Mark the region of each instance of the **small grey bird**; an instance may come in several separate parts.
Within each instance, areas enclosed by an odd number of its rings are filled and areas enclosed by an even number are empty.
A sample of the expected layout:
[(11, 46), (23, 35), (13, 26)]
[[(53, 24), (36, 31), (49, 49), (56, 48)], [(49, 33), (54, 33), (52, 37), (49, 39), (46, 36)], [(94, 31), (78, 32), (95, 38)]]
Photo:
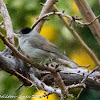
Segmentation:
[(19, 45), (21, 49), (25, 54), (26, 55), (36, 62), (39, 63), (43, 62), (41, 63), (45, 64), (47, 63), (52, 59), (53, 62), (57, 62), (59, 64), (65, 65), (72, 68), (78, 68), (78, 65), (73, 61), (67, 57), (62, 53), (59, 51), (56, 45), (52, 43), (47, 39), (35, 31), (30, 28), (27, 27), (23, 29), (19, 32), (22, 34), (18, 34), (14, 36), (17, 37), (18, 37)]

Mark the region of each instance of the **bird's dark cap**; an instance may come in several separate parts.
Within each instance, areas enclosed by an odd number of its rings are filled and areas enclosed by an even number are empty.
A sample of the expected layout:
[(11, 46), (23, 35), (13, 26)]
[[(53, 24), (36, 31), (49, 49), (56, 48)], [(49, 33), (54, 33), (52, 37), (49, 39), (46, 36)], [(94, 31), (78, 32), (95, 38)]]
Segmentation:
[(28, 27), (26, 27), (20, 30), (21, 35), (22, 34), (28, 34), (31, 30), (32, 32), (32, 29)]

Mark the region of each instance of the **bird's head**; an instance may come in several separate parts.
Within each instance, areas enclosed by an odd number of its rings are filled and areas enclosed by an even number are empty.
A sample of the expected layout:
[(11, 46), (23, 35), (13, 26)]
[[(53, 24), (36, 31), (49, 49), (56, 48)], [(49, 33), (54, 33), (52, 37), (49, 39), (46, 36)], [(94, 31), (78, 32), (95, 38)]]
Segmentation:
[(25, 37), (25, 34), (29, 34), (32, 30), (31, 28), (27, 27), (24, 28), (19, 31), (16, 32), (20, 34), (14, 34), (16, 38), (17, 37), (18, 38), (24, 35)]
[(31, 32), (33, 30), (31, 28), (27, 27), (26, 27), (20, 30), (21, 35), (22, 34), (27, 34)]

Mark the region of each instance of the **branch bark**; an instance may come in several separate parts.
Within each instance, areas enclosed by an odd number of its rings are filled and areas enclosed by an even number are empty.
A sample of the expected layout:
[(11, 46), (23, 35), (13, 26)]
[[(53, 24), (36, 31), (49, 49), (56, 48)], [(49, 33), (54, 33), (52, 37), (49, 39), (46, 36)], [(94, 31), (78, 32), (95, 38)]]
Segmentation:
[[(60, 72), (61, 76), (64, 81), (65, 85), (67, 85), (67, 86), (80, 83), (80, 81), (81, 81), (90, 73), (92, 72), (90, 71), (89, 70), (80, 68), (76, 69), (70, 69), (64, 68), (64, 70)], [(93, 72), (86, 80), (85, 83), (87, 87), (98, 90), (100, 89), (100, 78), (99, 78), (100, 72), (98, 71)], [(41, 78), (43, 78), (43, 82), (44, 82), (49, 85), (52, 85), (52, 80), (54, 79), (53, 75), (52, 75), (49, 73), (43, 77)], [(99, 79), (97, 79), (96, 81), (97, 76)], [(95, 84), (94, 82), (95, 80)]]

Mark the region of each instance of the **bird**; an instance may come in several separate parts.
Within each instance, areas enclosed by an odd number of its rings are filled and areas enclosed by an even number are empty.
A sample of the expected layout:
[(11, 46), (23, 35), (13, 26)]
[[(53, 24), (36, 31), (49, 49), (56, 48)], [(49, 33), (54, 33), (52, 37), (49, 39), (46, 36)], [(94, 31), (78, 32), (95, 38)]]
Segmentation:
[(74, 68), (78, 68), (78, 64), (73, 61), (67, 57), (60, 51), (56, 45), (49, 41), (49, 40), (38, 33), (33, 29), (28, 27), (24, 27), (26, 28), (21, 29), (19, 33), (21, 34), (17, 34), (14, 36), (18, 38), (19, 46), (22, 52), (35, 62), (38, 63), (46, 64), (50, 62), (51, 61), (55, 62), (59, 64), (66, 65), (68, 67)]

